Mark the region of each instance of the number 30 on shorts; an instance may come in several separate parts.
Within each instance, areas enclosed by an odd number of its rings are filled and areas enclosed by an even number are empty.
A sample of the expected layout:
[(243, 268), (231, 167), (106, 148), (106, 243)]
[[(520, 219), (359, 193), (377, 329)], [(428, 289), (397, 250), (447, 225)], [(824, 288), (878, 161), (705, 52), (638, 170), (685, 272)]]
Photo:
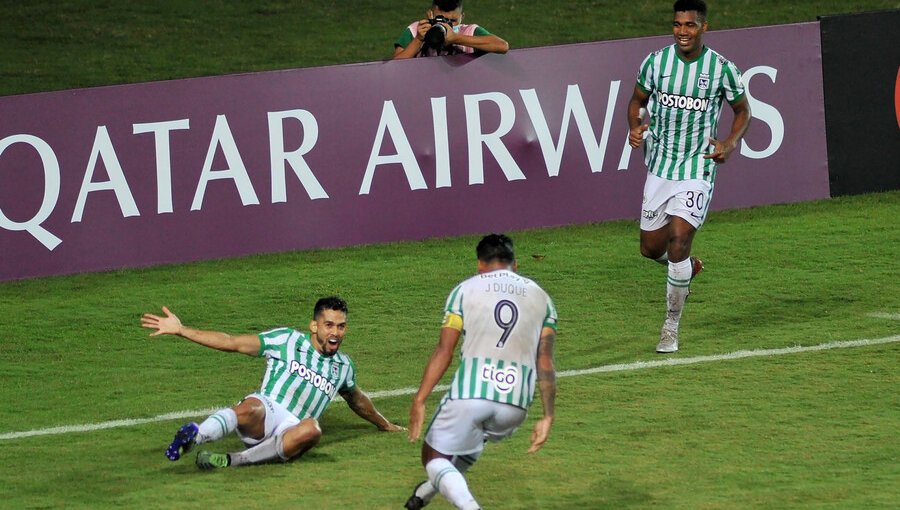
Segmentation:
[(704, 193), (700, 193), (693, 191), (687, 191), (685, 194), (685, 199), (684, 203), (686, 207), (691, 209), (695, 209), (699, 211), (703, 211), (705, 207), (706, 203), (706, 198)]

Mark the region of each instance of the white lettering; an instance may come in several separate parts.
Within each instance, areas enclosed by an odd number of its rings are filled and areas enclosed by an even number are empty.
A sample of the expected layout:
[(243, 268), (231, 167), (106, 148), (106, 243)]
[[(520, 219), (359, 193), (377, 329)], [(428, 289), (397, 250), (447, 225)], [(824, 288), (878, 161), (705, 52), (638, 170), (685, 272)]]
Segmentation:
[[(527, 179), (500, 138), (506, 134), (512, 129), (515, 119), (515, 108), (511, 99), (503, 93), (486, 93), (464, 96), (467, 127), (469, 162), (469, 184), (484, 184), (484, 170), (482, 150), (482, 144), (492, 153), (508, 181)], [(500, 122), (498, 128), (492, 133), (482, 133), (481, 117), (479, 104), (484, 101), (494, 102), (500, 108)]]
[(0, 140), (0, 156), (10, 146), (15, 143), (25, 143), (36, 150), (41, 159), (44, 173), (44, 195), (38, 212), (29, 220), (22, 222), (17, 222), (10, 219), (0, 210), (0, 228), (12, 231), (26, 231), (51, 251), (63, 241), (40, 225), (52, 214), (58, 201), (60, 188), (60, 167), (55, 154), (50, 146), (43, 140), (35, 136), (23, 134), (16, 134)]
[(612, 81), (610, 88), (601, 140), (597, 141), (578, 85), (568, 85), (558, 143), (554, 146), (543, 112), (534, 89), (519, 90), (530, 117), (540, 144), (549, 176), (553, 177), (558, 176), (570, 121), (573, 115), (587, 155), (592, 173), (601, 172), (610, 133), (620, 81)]
[[(201, 209), (206, 187), (211, 180), (230, 179), (234, 181), (243, 205), (258, 205), (259, 201), (252, 185), (228, 124), (226, 115), (218, 115), (196, 192), (191, 207), (192, 211)], [(221, 147), (229, 168), (225, 170), (211, 170), (217, 147)]]
[[(308, 111), (298, 109), (278, 112), (268, 112), (271, 171), (272, 181), (271, 185), (272, 197), (272, 203), (278, 203), (287, 202), (285, 161), (289, 164), (303, 186), (311, 200), (329, 198), (327, 194), (304, 159), (304, 155), (310, 152), (317, 142), (318, 134), (318, 126), (315, 117)], [(300, 121), (303, 131), (303, 138), (299, 148), (290, 152), (285, 152), (283, 121), (289, 117)]]
[(431, 98), (433, 125), (435, 140), (435, 151), (434, 155), (436, 168), (436, 188), (451, 187), (450, 161), (449, 140), (446, 101), (446, 97)]
[[(422, 173), (398, 116), (392, 100), (384, 101), (382, 113), (379, 123), (378, 129), (360, 190), (358, 195), (366, 195), (370, 193), (374, 172), (377, 166), (383, 164), (392, 164), (401, 163), (411, 190), (428, 189)], [(388, 132), (397, 151), (394, 155), (379, 155), (384, 138), (385, 132)]]
[(779, 111), (774, 107), (756, 99), (751, 95), (750, 88), (751, 79), (757, 74), (763, 74), (768, 76), (774, 84), (777, 76), (777, 70), (768, 66), (756, 66), (742, 75), (746, 85), (746, 94), (751, 107), (752, 117), (760, 119), (769, 126), (772, 137), (769, 146), (759, 151), (750, 148), (745, 139), (741, 144), (740, 154), (752, 159), (762, 159), (773, 155), (780, 147), (784, 138), (784, 121)]
[(173, 121), (137, 124), (133, 124), (133, 134), (154, 133), (156, 154), (157, 192), (157, 214), (173, 213), (171, 178), (170, 131), (189, 129), (189, 119), (182, 119)]
[[(124, 175), (107, 130), (105, 126), (98, 126), (94, 142), (71, 222), (80, 222), (83, 216), (83, 212), (88, 194), (95, 191), (110, 190), (114, 191), (121, 210), (124, 217), (139, 216), (139, 212)], [(91, 182), (99, 159), (103, 161), (109, 180), (98, 182)]]

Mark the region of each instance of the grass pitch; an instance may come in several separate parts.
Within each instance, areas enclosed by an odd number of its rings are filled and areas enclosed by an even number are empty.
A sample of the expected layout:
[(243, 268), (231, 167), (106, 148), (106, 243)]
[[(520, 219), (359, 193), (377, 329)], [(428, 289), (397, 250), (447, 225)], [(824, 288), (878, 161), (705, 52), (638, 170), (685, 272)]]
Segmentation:
[[(418, 461), (418, 447), (397, 434), (379, 433), (338, 401), (325, 413), (322, 443), (299, 461), (209, 473), (196, 471), (192, 455), (174, 464), (162, 453), (183, 419), (153, 419), (163, 414), (228, 406), (258, 386), (264, 362), (239, 355), (214, 352), (174, 337), (148, 338), (138, 316), (167, 304), (189, 325), (244, 334), (281, 325), (305, 326), (316, 297), (335, 292), (349, 299), (351, 328), (343, 348), (358, 362), (360, 387), (375, 394), (415, 386), (437, 337), (443, 299), (455, 283), (474, 272), (474, 236), (274, 255), (145, 269), (10, 282), (0, 285), (1, 330), (0, 434), (138, 418), (152, 420), (141, 425), (0, 440), (1, 508), (161, 508), (317, 506), (321, 508), (398, 508), (423, 473)], [(550, 442), (537, 455), (525, 455), (532, 417), (511, 441), (490, 447), (469, 476), (473, 491), (486, 508), (892, 508), (898, 499), (898, 342), (877, 345), (563, 377), (559, 381), (558, 417)], [(887, 247), (900, 245), (900, 234), (891, 222), (900, 214), (900, 191), (808, 203), (712, 213), (693, 249), (708, 265), (695, 282), (682, 324), (682, 358), (859, 339), (884, 339), (899, 335), (900, 294), (895, 256)], [(556, 364), (560, 372), (663, 359), (653, 351), (664, 312), (664, 269), (638, 255), (636, 221), (514, 232), (523, 273), (537, 279), (555, 298), (561, 315)], [(405, 423), (409, 396), (375, 398), (376, 405), (393, 421)], [(232, 436), (207, 448), (223, 451), (241, 448)], [(435, 509), (450, 508), (443, 500), (432, 503)]]
[[(376, 393), (415, 386), (436, 338), (442, 304), (452, 285), (474, 272), (473, 237), (286, 254), (0, 284), (0, 468), (0, 508), (265, 508), (298, 507), (368, 509), (399, 508), (422, 475), (417, 446), (396, 435), (379, 433), (337, 401), (325, 415), (323, 443), (297, 462), (204, 473), (195, 470), (192, 456), (173, 464), (162, 453), (183, 418), (165, 420), (160, 415), (227, 406), (259, 385), (261, 361), (211, 351), (176, 338), (148, 339), (138, 322), (140, 314), (168, 304), (188, 325), (248, 333), (282, 325), (304, 326), (316, 297), (335, 292), (350, 300), (351, 329), (344, 347), (358, 363), (361, 388)], [(508, 442), (491, 446), (469, 475), (471, 488), (486, 508), (519, 509), (548, 508), (894, 508), (900, 499), (898, 345), (895, 341), (879, 345), (565, 377), (559, 380), (558, 418), (550, 442), (537, 455), (525, 456), (531, 420)], [(80, 87), (386, 59), (400, 30), (428, 6), (418, 0), (376, 1), (144, 2), (75, 1), (4, 2), (0, 95)], [(712, 214), (694, 246), (708, 268), (695, 282), (682, 325), (682, 351), (673, 358), (897, 336), (900, 299), (896, 254), (900, 192)], [(555, 297), (561, 316), (556, 365), (562, 371), (661, 359), (653, 353), (664, 306), (664, 269), (639, 257), (635, 221), (510, 233), (516, 240), (524, 274), (534, 277)], [(668, 2), (466, 0), (467, 16), (508, 40), (513, 48), (665, 34), (670, 19)], [(814, 20), (822, 14), (900, 8), (897, 0), (718, 1), (710, 3), (711, 30)], [(99, 430), (8, 438), (17, 433), (80, 425), (96, 428), (115, 420), (141, 418), (148, 423)], [(392, 421), (405, 422), (409, 396), (376, 398), (375, 403)], [(222, 451), (241, 447), (233, 436), (211, 446)], [(450, 508), (438, 499), (429, 508)]]

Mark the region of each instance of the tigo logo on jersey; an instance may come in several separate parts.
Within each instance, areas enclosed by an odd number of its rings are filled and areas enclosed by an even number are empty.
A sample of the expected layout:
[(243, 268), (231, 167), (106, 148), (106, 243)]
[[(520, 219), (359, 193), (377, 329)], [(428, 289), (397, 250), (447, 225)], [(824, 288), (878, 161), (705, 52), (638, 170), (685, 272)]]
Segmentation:
[(688, 96), (684, 96), (676, 94), (660, 93), (658, 97), (659, 103), (663, 106), (671, 108), (677, 108), (686, 110), (703, 111), (703, 112), (707, 111), (709, 104), (709, 98), (696, 98)]
[(486, 364), (482, 369), (481, 377), (484, 380), (492, 383), (497, 391), (504, 394), (509, 393), (515, 386), (518, 379), (518, 370), (516, 366), (512, 366), (505, 368), (498, 368), (490, 364)]

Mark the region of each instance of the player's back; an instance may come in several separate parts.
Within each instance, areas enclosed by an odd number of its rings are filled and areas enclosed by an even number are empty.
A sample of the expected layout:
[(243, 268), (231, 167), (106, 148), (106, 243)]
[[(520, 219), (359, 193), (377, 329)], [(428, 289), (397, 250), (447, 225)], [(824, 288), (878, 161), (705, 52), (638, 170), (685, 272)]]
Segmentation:
[(451, 398), (484, 398), (526, 407), (533, 399), (537, 348), (544, 325), (555, 326), (556, 312), (548, 294), (536, 283), (509, 270), (498, 270), (479, 274), (461, 283), (449, 297), (446, 312), (462, 316), (465, 337), (461, 349), (461, 365), (451, 389)]

